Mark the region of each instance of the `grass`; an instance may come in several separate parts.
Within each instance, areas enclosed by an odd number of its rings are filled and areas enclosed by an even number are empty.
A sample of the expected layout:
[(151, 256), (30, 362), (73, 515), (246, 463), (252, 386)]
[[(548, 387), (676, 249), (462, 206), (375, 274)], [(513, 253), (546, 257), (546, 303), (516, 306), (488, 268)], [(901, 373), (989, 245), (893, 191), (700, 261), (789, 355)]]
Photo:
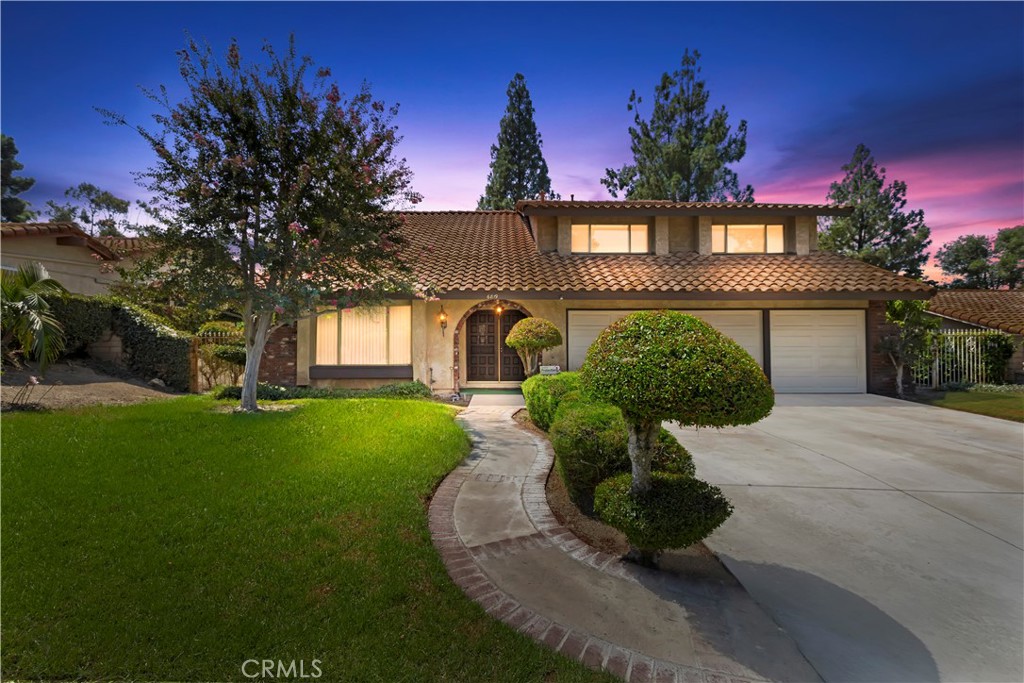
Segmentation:
[(436, 484), (468, 451), (468, 439), (452, 420), (453, 409), (435, 403), (393, 400), (324, 400), (300, 402), (298, 409), (254, 416), (215, 412), (212, 399), (192, 397), (168, 402), (42, 414), (7, 414), (2, 420), (2, 666), (5, 679), (244, 680), (240, 668), (246, 659), (303, 660), (307, 674), (316, 658), (324, 680), (369, 681), (451, 681), (609, 680), (547, 650), (489, 617), (451, 582), (430, 540), (424, 503)]
[(945, 392), (944, 397), (930, 400), (930, 404), (947, 408), (1020, 422), (1024, 422), (1024, 394), (1018, 393), (995, 393), (956, 391)]

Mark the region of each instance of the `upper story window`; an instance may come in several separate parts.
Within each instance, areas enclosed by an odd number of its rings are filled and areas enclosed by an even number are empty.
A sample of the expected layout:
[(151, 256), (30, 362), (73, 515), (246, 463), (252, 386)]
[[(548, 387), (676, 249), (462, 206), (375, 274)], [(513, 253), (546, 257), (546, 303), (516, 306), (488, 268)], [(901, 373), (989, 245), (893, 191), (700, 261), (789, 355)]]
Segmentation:
[(742, 254), (780, 254), (785, 252), (784, 239), (784, 225), (744, 224), (712, 224), (712, 253)]
[(644, 224), (627, 225), (623, 224), (572, 224), (571, 251), (575, 253), (618, 253), (622, 254), (635, 253), (650, 253), (650, 248), (648, 236), (648, 225)]
[(316, 343), (315, 356), (317, 365), (407, 365), (411, 363), (411, 305), (395, 305), (376, 307), (360, 307), (322, 313), (316, 317)]

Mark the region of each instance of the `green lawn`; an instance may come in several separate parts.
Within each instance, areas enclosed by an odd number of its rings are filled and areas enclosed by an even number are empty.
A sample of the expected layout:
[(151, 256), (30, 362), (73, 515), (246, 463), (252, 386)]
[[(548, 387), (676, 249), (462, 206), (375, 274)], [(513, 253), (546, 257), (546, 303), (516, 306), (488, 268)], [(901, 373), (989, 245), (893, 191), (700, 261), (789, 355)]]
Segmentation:
[(943, 398), (931, 400), (930, 404), (948, 408), (1021, 422), (1024, 422), (1024, 394), (1018, 393), (990, 393), (961, 391), (957, 392), (950, 391), (945, 393)]
[(490, 618), (452, 583), (432, 545), (426, 523), (425, 500), (439, 480), (468, 452), (468, 442), (446, 406), (422, 401), (372, 400), (303, 401), (296, 410), (255, 416), (213, 412), (216, 403), (203, 397), (168, 402), (45, 414), (6, 414), (2, 421), (2, 668), (5, 679), (244, 680), (240, 667), (246, 659), (303, 660), (307, 674), (316, 658), (324, 681), (541, 680), (607, 680), (546, 650)]

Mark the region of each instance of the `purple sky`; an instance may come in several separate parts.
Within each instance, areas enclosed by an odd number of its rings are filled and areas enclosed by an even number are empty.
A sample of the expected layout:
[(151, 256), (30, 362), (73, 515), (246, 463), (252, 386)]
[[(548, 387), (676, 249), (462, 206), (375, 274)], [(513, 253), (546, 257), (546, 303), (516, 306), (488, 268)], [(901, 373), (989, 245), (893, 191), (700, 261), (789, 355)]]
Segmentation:
[(15, 138), (26, 173), (38, 181), (26, 197), (38, 208), (73, 184), (88, 181), (128, 198), (141, 197), (130, 174), (151, 164), (151, 152), (128, 130), (104, 126), (93, 106), (112, 108), (142, 122), (152, 109), (136, 87), (165, 85), (180, 93), (174, 53), (187, 30), (222, 52), (231, 37), (238, 37), (243, 53), (253, 54), (264, 39), (281, 46), (294, 31), (300, 51), (333, 70), (343, 88), (353, 92), (364, 78), (385, 101), (402, 103), (397, 125), (405, 138), (399, 150), (408, 160), (427, 209), (473, 209), (483, 187), (509, 80), (517, 70), (526, 75), (556, 192), (594, 200), (608, 196), (599, 181), (606, 169), (629, 161), (627, 101), (631, 88), (648, 97), (661, 73), (675, 69), (686, 47), (699, 49), (713, 107), (725, 104), (733, 121), (748, 120), (748, 155), (737, 167), (742, 183), (752, 183), (760, 201), (820, 202), (859, 142), (867, 144), (891, 177), (908, 181), (909, 208), (923, 208), (936, 246), (965, 232), (986, 232), (1024, 222), (1024, 3), (679, 4), (671, 3), (334, 4), (330, 3), (2, 3), (2, 25), (2, 130)]

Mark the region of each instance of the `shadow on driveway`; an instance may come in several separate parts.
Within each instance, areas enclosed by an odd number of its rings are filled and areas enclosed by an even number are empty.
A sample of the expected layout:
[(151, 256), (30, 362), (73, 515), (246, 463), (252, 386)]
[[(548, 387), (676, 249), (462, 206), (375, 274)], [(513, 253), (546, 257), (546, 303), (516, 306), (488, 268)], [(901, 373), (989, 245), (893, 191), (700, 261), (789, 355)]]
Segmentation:
[[(937, 665), (925, 644), (906, 628), (867, 600), (813, 574), (778, 565), (746, 562), (722, 554), (723, 562), (753, 595), (772, 594), (773, 605), (762, 605), (795, 640), (803, 653), (826, 682), (848, 681), (853, 682), (904, 681), (932, 682), (941, 680)], [(701, 631), (702, 615), (696, 615), (694, 627)], [(729, 642), (719, 642), (725, 648)], [(741, 657), (741, 651), (732, 656)]]

